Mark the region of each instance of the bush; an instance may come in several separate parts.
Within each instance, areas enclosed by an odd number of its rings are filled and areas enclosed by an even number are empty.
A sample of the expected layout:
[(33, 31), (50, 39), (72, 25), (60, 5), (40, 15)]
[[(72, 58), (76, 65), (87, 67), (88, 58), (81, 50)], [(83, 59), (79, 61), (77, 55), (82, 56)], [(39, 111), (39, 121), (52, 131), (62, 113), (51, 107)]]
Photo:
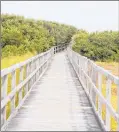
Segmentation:
[(119, 32), (109, 31), (100, 32), (92, 33), (89, 34), (89, 33), (83, 30), (79, 30), (79, 32), (75, 35), (74, 35), (72, 39), (73, 43), (73, 47), (74, 51), (75, 51), (81, 54), (82, 55), (87, 57), (95, 61), (119, 61), (119, 46), (118, 39), (119, 41), (118, 36)]

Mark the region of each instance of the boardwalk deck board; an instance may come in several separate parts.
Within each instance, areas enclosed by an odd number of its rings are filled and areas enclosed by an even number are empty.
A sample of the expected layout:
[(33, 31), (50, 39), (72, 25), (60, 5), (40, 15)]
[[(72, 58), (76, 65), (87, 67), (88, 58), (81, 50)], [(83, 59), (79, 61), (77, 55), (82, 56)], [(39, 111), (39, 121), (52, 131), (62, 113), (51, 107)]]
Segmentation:
[(53, 58), (52, 62), (43, 76), (36, 84), (25, 101), (23, 105), (16, 115), (10, 122), (7, 128), (7, 131), (39, 131), (69, 131), (102, 131), (102, 130), (99, 124), (94, 115), (94, 113), (82, 86), (77, 77), (67, 57), (65, 52), (60, 52), (62, 53), (57, 53)]

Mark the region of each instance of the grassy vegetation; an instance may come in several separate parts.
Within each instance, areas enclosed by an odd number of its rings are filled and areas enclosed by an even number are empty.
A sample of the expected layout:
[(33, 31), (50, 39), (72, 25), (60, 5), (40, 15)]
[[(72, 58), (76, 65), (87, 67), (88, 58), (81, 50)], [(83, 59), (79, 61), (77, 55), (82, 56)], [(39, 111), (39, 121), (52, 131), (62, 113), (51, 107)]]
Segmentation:
[(119, 76), (119, 63), (117, 62), (97, 62), (95, 63), (102, 67), (108, 70), (113, 74), (117, 76)]
[(12, 56), (6, 57), (1, 59), (1, 69), (7, 68), (17, 63), (19, 63), (28, 59), (35, 55), (35, 53), (27, 52), (26, 54), (19, 56), (21, 55)]
[[(29, 53), (19, 56), (20, 55), (14, 56), (6, 57), (1, 60), (1, 69), (7, 68), (17, 63), (19, 63), (28, 59), (35, 55), (35, 53), (27, 52)], [(8, 78), (7, 91), (7, 96), (12, 90), (11, 84), (12, 78), (11, 74), (8, 74)], [(6, 118), (7, 120), (10, 115), (11, 111), (11, 102), (8, 102), (6, 106)], [(20, 79), (20, 69), (16, 69), (16, 87), (19, 83)], [(19, 103), (19, 94), (17, 91), (14, 99), (15, 103), (15, 107), (17, 107)], [(26, 70), (24, 66), (23, 79), (23, 81), (26, 77)], [(24, 86), (22, 89), (22, 96), (23, 98), (25, 94), (24, 90)]]

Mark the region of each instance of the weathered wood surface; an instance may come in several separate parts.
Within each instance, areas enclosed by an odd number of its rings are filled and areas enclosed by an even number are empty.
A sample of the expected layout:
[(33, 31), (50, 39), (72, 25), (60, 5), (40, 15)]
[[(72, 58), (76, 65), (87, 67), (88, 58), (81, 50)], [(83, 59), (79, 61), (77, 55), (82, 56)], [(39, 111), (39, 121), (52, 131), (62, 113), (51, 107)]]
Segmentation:
[(30, 93), (28, 97), (21, 108), (18, 112), (16, 116), (12, 119), (7, 128), (7, 131), (39, 131), (43, 130), (44, 131), (48, 130), (51, 131), (56, 130), (60, 131), (64, 130), (64, 131), (68, 130), (75, 131), (102, 131), (100, 126), (94, 115), (94, 113), (86, 95), (83, 88), (82, 87), (69, 61), (64, 52), (60, 53), (59, 53), (54, 56), (52, 62), (43, 76), (36, 84)]

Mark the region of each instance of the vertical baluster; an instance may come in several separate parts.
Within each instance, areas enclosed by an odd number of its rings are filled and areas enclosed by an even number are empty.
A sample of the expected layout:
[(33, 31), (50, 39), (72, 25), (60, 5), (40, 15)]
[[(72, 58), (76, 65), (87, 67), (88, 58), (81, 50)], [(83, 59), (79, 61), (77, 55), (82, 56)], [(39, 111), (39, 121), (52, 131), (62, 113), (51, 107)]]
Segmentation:
[[(31, 62), (29, 62), (29, 76), (31, 73)], [(30, 79), (28, 83), (29, 86), (28, 86), (30, 90), (31, 86), (31, 83)]]
[[(12, 73), (12, 91), (16, 86), (16, 72), (15, 69)], [(13, 113), (15, 109), (15, 98), (16, 92), (15, 94), (11, 101), (11, 113)]]
[[(26, 64), (26, 79), (29, 75), (29, 64)], [(29, 88), (28, 87), (28, 83), (27, 81), (25, 88), (25, 93), (27, 94)]]
[[(20, 81), (19, 79), (20, 83), (23, 81), (23, 67), (24, 66), (20, 67)], [(19, 103), (21, 103), (22, 99), (22, 87), (19, 92)]]
[[(41, 55), (39, 58), (39, 67), (41, 64)], [(39, 69), (39, 76), (40, 74), (40, 67)]]
[(41, 61), (41, 57), (38, 58), (39, 62), (40, 63), (38, 63), (40, 67)]
[(29, 64), (29, 76), (31, 73), (31, 61)]
[[(35, 71), (37, 67), (36, 63), (37, 59), (35, 59), (34, 64), (34, 69)], [(35, 72), (33, 83), (33, 85), (36, 80), (36, 74)]]
[[(102, 74), (98, 72), (98, 88), (100, 92), (101, 94), (102, 92)], [(98, 99), (98, 111), (100, 116), (101, 116), (102, 110), (102, 105), (99, 97)]]
[[(111, 80), (107, 78), (106, 83), (106, 98), (108, 103), (110, 104), (111, 102)], [(106, 106), (106, 125), (107, 131), (110, 131), (110, 120), (111, 122), (110, 118), (111, 120), (110, 113), (107, 108)]]
[(35, 59), (34, 64), (34, 71), (37, 67), (36, 63), (37, 59)]
[[(93, 84), (96, 84), (96, 75), (95, 66), (94, 68), (92, 64), (92, 80)], [(94, 90), (92, 88), (92, 100), (94, 104), (95, 106), (96, 104), (96, 94)]]
[(58, 49), (57, 45), (55, 51), (56, 49), (56, 54), (57, 52), (57, 47)]
[(54, 55), (55, 53), (55, 46), (54, 48)]
[[(28, 75), (32, 74), (31, 73), (31, 63), (29, 61), (28, 66), (29, 66), (29, 70)], [(30, 88), (30, 81), (28, 81), (28, 91)]]
[(29, 81), (29, 91), (31, 87), (31, 78)]
[[(40, 67), (39, 66), (39, 58), (37, 58), (36, 64), (36, 68)], [(38, 79), (39, 69), (36, 74), (36, 81)]]
[[(8, 75), (5, 75), (2, 79), (2, 90), (1, 95), (2, 93), (2, 99), (4, 99), (7, 95), (7, 91), (8, 79)], [(6, 105), (1, 111), (1, 115), (2, 113), (1, 118), (1, 125), (5, 124), (6, 120)]]
[[(33, 71), (33, 60), (31, 63), (31, 67), (32, 71), (31, 74)], [(31, 79), (31, 87), (33, 84), (33, 76)]]
[(7, 95), (7, 87), (8, 79), (8, 75), (6, 75), (2, 78), (2, 82), (1, 95), (2, 93), (1, 98), (4, 99)]
[[(33, 60), (33, 73), (35, 69), (35, 61), (37, 60)], [(32, 78), (32, 86), (34, 84), (35, 78), (35, 74)]]
[(52, 48), (52, 57), (54, 54), (54, 48)]

